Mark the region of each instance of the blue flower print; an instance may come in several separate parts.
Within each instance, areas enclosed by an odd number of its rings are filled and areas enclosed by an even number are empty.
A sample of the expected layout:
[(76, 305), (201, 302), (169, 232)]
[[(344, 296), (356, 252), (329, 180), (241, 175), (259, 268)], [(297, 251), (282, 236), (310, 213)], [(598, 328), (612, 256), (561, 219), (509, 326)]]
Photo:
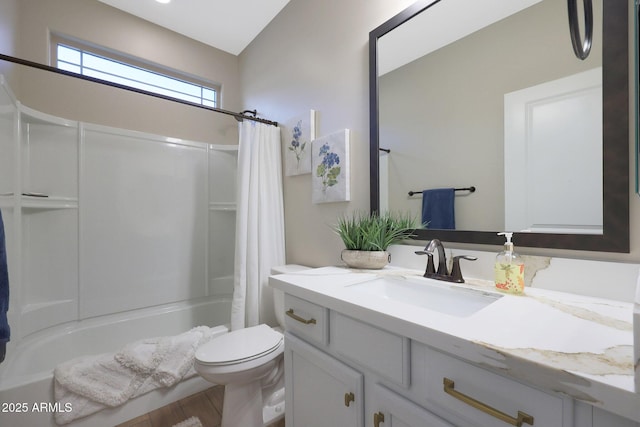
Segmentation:
[(334, 152), (330, 151), (330, 147), (327, 142), (320, 147), (319, 153), (319, 157), (323, 157), (321, 162), (316, 169), (316, 176), (321, 178), (323, 186), (323, 193), (329, 187), (336, 185), (341, 171), (339, 156)]
[(293, 129), (292, 134), (292, 139), (290, 145), (288, 149), (293, 152), (296, 158), (297, 164), (297, 169), (299, 169), (300, 163), (302, 156), (308, 142), (303, 142), (301, 143), (300, 139), (302, 135), (302, 121), (300, 120)]

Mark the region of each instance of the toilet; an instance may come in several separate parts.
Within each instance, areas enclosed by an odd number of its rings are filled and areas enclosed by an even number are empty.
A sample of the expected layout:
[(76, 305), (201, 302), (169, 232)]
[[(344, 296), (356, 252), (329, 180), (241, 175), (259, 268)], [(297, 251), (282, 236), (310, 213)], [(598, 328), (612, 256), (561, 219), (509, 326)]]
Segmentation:
[[(284, 416), (284, 338), (282, 331), (284, 324), (284, 293), (274, 289), (274, 308), (276, 317), (280, 327), (273, 328), (264, 324), (233, 331), (215, 338), (198, 348), (195, 353), (194, 367), (197, 373), (209, 382), (225, 386), (222, 423), (221, 427), (264, 427), (276, 421)], [(291, 273), (309, 268), (297, 265), (286, 265), (272, 268), (271, 274)]]

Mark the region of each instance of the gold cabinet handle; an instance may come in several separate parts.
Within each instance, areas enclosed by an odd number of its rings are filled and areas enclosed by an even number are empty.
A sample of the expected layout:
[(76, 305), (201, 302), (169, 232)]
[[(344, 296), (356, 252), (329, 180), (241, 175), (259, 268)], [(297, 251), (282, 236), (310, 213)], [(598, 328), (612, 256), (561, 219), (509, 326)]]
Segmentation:
[(285, 314), (295, 320), (304, 324), (316, 324), (316, 319), (313, 318), (309, 319), (305, 319), (295, 314), (293, 309), (288, 309)]
[(382, 412), (378, 412), (374, 414), (373, 419), (374, 423), (374, 427), (380, 427), (380, 423), (384, 423), (385, 419), (384, 415)]
[(349, 392), (344, 394), (344, 403), (346, 407), (349, 407), (351, 402), (355, 402), (355, 396), (353, 392)]
[(454, 381), (445, 377), (443, 380), (444, 386), (444, 392), (461, 401), (483, 412), (501, 420), (509, 424), (517, 427), (521, 427), (523, 423), (534, 425), (534, 417), (518, 410), (517, 419), (477, 400), (454, 389), (455, 384)]

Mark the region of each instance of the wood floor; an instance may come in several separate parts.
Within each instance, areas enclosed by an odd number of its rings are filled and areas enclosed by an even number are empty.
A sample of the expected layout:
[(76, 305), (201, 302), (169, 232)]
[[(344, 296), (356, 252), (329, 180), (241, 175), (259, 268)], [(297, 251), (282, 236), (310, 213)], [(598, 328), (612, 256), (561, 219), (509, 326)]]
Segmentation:
[[(204, 427), (218, 427), (221, 425), (222, 407), (224, 396), (224, 386), (215, 386), (204, 391), (185, 398), (179, 401), (153, 411), (121, 424), (115, 427), (170, 427), (187, 419), (193, 416), (198, 417)], [(270, 427), (285, 427), (284, 419), (269, 426)]]

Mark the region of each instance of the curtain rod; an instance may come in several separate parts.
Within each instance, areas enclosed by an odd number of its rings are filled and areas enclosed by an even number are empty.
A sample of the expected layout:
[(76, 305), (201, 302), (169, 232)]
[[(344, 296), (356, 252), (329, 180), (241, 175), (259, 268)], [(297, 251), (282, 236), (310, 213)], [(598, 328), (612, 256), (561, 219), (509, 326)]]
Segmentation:
[[(257, 110), (250, 111), (246, 110), (240, 113), (230, 111), (214, 107), (211, 107), (191, 102), (170, 97), (160, 94), (115, 83), (79, 74), (38, 63), (0, 53), (0, 60), (2, 60), (43, 70), (87, 81), (117, 88), (170, 101), (232, 116), (239, 121), (246, 119), (275, 126), (278, 126), (278, 122), (255, 117)], [(244, 113), (250, 113), (255, 116), (249, 116)]]

